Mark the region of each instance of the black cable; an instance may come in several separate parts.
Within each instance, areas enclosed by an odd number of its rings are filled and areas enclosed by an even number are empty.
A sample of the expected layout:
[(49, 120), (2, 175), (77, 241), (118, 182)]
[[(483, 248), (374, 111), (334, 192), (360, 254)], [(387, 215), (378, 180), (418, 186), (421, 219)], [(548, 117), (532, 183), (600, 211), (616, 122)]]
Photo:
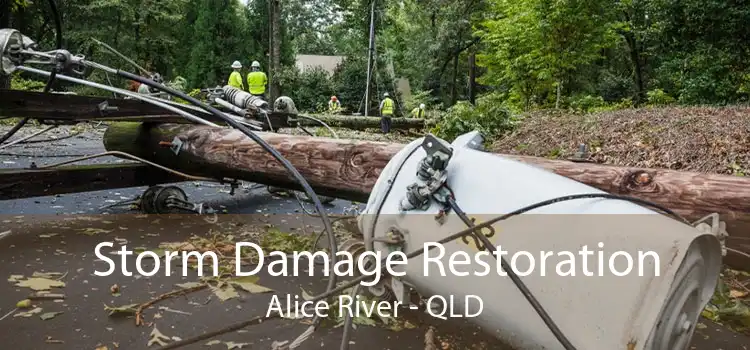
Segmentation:
[[(501, 264), (501, 268), (506, 271), (511, 280), (541, 318), (547, 327), (566, 350), (576, 350), (576, 348), (560, 329), (553, 319), (549, 315), (538, 300), (515, 272), (505, 258), (501, 256), (499, 259)], [(447, 201), (449, 206), (464, 223), (471, 228), (474, 227), (474, 223), (461, 209), (456, 202), (454, 197), (450, 195)], [(497, 247), (483, 234), (478, 229), (472, 234), (479, 239), (484, 246), (484, 250), (489, 251), (496, 260), (498, 260)]]
[[(4, 143), (7, 140), (18, 132), (30, 119), (30, 117), (24, 117), (12, 128), (1, 137), (0, 138), (0, 144)], [(50, 91), (53, 82), (56, 76), (56, 69), (52, 69), (51, 73), (43, 91), (44, 93), (48, 93)]]
[[(494, 218), (475, 226), (469, 219), (471, 224), (469, 228), (435, 242), (441, 244), (469, 235), (477, 235), (487, 249), (496, 248), (483, 233), (478, 235), (474, 232), (481, 232), (481, 229), (488, 227), (495, 223), (538, 208), (570, 200), (596, 198), (623, 200), (657, 209), (689, 225), (687, 220), (672, 210), (652, 202), (633, 197), (617, 195), (606, 193), (597, 193), (593, 194), (581, 194), (558, 197), (533, 204)], [(568, 350), (575, 348), (567, 339), (528, 289), (509, 267), (504, 259), (501, 259), (501, 267), (506, 270), (511, 278), (519, 289), (540, 315), (553, 333)], [(344, 332), (342, 339), (340, 350), (347, 350), (350, 337), (348, 330), (351, 326), (352, 319), (345, 314)], [(342, 291), (364, 280), (368, 276), (361, 276), (337, 289)], [(423, 254), (425, 250), (418, 250), (407, 255), (407, 260)], [(372, 229), (373, 235), (377, 220), (377, 216), (382, 208), (385, 197), (378, 208)], [(463, 213), (457, 205), (452, 209), (458, 213)], [(386, 196), (393, 186), (393, 181), (390, 181)], [(381, 272), (385, 263), (385, 258), (381, 262)], [(321, 300), (314, 296), (313, 302)], [(405, 161), (397, 171), (397, 175), (403, 165)], [(435, 246), (430, 246), (427, 250), (431, 250)], [(447, 189), (453, 194), (452, 188)], [(412, 152), (421, 147), (416, 147)]]
[[(336, 252), (338, 247), (331, 223), (319, 198), (310, 185), (294, 166), (276, 150), (251, 130), (234, 120), (226, 116), (222, 112), (211, 106), (201, 102), (194, 98), (184, 93), (158, 83), (146, 78), (136, 75), (126, 71), (116, 70), (117, 74), (127, 79), (133, 80), (180, 98), (208, 111), (234, 128), (239, 130), (261, 146), (266, 151), (282, 164), (291, 175), (300, 183), (308, 197), (312, 200), (315, 207), (319, 214), (329, 238), (329, 247), (332, 252)], [(335, 274), (331, 274), (328, 283), (327, 290), (332, 290), (336, 285), (336, 278)], [(337, 261), (336, 253), (331, 254), (330, 266), (332, 272)], [(317, 327), (319, 319), (317, 316), (313, 319), (313, 325)]]
[(25, 117), (22, 119), (12, 128), (1, 137), (0, 138), (0, 144), (1, 144), (11, 137), (28, 122), (30, 118), (29, 117)]

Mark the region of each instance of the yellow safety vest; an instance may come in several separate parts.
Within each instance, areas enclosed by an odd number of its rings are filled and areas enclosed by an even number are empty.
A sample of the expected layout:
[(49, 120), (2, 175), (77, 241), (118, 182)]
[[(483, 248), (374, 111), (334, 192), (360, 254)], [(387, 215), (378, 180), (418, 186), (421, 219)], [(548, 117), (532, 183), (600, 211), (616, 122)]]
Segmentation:
[(418, 118), (423, 118), (424, 116), (425, 111), (424, 110), (417, 107), (413, 109), (411, 113), (413, 117)]
[(384, 99), (381, 111), (381, 115), (392, 115), (393, 113), (393, 102), (394, 101), (389, 98), (385, 98), (387, 99)]
[(234, 87), (241, 90), (244, 90), (242, 82), (241, 74), (237, 71), (234, 71), (230, 74), (227, 85)]
[(250, 94), (257, 95), (264, 94), (265, 92), (267, 81), (267, 77), (265, 73), (259, 71), (250, 72), (247, 76), (247, 81)]

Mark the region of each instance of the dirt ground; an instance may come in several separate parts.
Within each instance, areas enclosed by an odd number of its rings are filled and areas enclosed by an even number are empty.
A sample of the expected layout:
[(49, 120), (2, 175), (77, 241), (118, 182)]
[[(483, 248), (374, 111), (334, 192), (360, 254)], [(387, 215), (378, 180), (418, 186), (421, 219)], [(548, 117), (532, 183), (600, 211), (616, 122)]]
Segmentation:
[(575, 155), (581, 143), (588, 146), (590, 160), (600, 163), (623, 166), (658, 168), (737, 175), (744, 176), (750, 169), (750, 107), (734, 107), (645, 108), (586, 114), (577, 114), (549, 112), (537, 112), (526, 115), (513, 133), (495, 142), (491, 147), (495, 152), (564, 159)]
[[(240, 290), (237, 297), (223, 301), (207, 289), (160, 301), (142, 312), (145, 325), (136, 327), (134, 315), (110, 316), (105, 308), (144, 303), (170, 291), (177, 290), (176, 284), (199, 281), (191, 269), (193, 277), (164, 276), (164, 265), (155, 277), (125, 276), (119, 273), (119, 256), (111, 255), (118, 263), (118, 271), (107, 277), (94, 276), (94, 271), (105, 271), (108, 265), (94, 255), (95, 244), (104, 241), (135, 247), (154, 249), (161, 243), (183, 241), (191, 235), (207, 236), (212, 229), (239, 235), (255, 230), (251, 225), (274, 221), (286, 221), (278, 229), (304, 227), (308, 223), (296, 222), (286, 215), (273, 218), (259, 216), (237, 217), (215, 224), (208, 223), (200, 217), (157, 218), (129, 215), (116, 216), (40, 217), (3, 216), (4, 227), (12, 231), (11, 235), (3, 240), (0, 250), (0, 270), (6, 280), (16, 274), (30, 277), (35, 273), (54, 273), (49, 278), (65, 283), (64, 287), (53, 287), (51, 293), (65, 295), (57, 300), (32, 300), (33, 306), (12, 312), (1, 321), (4, 331), (0, 333), (0, 341), (4, 348), (27, 349), (50, 348), (73, 349), (96, 349), (102, 345), (112, 349), (145, 349), (154, 329), (168, 337), (167, 343), (187, 338), (267, 312), (272, 293), (254, 294)], [(383, 327), (359, 326), (352, 339), (352, 349), (424, 349), (424, 334), (430, 325), (436, 326), (437, 344), (445, 344), (445, 349), (505, 349), (501, 346), (489, 345), (492, 340), (473, 325), (462, 322), (442, 322), (416, 311), (405, 316), (414, 326), (397, 332)], [(273, 341), (291, 341), (307, 328), (307, 323), (280, 319), (214, 338), (215, 348), (239, 348), (270, 349)], [(319, 277), (273, 277), (261, 274), (257, 284), (271, 289), (280, 295), (306, 293), (315, 294), (325, 291), (325, 281)], [(0, 317), (12, 311), (16, 303), (35, 292), (31, 289), (8, 282), (0, 284)], [(302, 349), (338, 348), (342, 330), (327, 325), (306, 342)], [(210, 339), (185, 348), (206, 349)], [(125, 266), (131, 272), (136, 271), (132, 255)], [(27, 318), (22, 314), (38, 307), (43, 309)], [(153, 268), (154, 261), (142, 262), (144, 269)], [(46, 320), (40, 319), (44, 314), (61, 312)], [(117, 294), (112, 288), (117, 285)]]

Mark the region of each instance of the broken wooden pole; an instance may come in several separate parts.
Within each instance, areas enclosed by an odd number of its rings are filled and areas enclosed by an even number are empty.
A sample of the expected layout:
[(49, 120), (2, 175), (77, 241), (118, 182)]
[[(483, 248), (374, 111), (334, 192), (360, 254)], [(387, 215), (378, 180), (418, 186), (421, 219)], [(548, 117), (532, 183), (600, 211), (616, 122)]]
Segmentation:
[[(380, 117), (345, 116), (341, 115), (314, 115), (315, 118), (319, 119), (327, 124), (331, 127), (345, 128), (355, 130), (380, 129)], [(416, 129), (420, 130), (434, 125), (434, 121), (428, 119), (410, 118), (392, 118), (391, 129), (407, 130), (408, 129)], [(303, 126), (320, 126), (320, 124), (311, 120), (299, 118), (299, 124)]]
[[(691, 220), (696, 220), (716, 211), (726, 223), (729, 234), (728, 246), (745, 251), (750, 250), (750, 178), (659, 169), (626, 168), (587, 163), (578, 163), (524, 156), (499, 155), (540, 167), (607, 192), (641, 198), (671, 209)], [(294, 189), (301, 189), (289, 176), (283, 167), (257, 144), (237, 130), (202, 126), (163, 124), (116, 123), (109, 127), (104, 136), (106, 150), (127, 152), (177, 170), (197, 175), (221, 178), (226, 177)], [(276, 149), (295, 166), (315, 190), (324, 195), (362, 202), (366, 202), (370, 191), (391, 157), (403, 148), (404, 144), (295, 136), (270, 133), (259, 133), (267, 143)], [(163, 144), (172, 142), (176, 138), (183, 142), (177, 154)], [(734, 261), (747, 265), (748, 259)]]

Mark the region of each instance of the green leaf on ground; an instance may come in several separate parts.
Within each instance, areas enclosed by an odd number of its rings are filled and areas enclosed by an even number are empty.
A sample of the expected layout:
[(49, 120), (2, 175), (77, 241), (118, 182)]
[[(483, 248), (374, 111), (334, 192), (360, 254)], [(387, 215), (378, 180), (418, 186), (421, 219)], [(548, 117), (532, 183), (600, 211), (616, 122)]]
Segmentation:
[(48, 278), (41, 278), (33, 277), (25, 280), (19, 281), (15, 286), (22, 287), (26, 287), (36, 291), (47, 290), (57, 287), (63, 287), (66, 285), (64, 282), (50, 279)]
[(231, 280), (230, 281), (232, 284), (239, 287), (247, 292), (255, 294), (273, 292), (273, 290), (255, 283), (260, 279), (256, 276), (245, 276), (243, 277), (238, 277)]
[(40, 319), (44, 320), (48, 320), (54, 318), (58, 315), (62, 314), (64, 312), (49, 312), (41, 315), (40, 314)]
[(203, 283), (197, 282), (188, 282), (186, 283), (176, 284), (176, 286), (181, 288), (184, 289), (196, 288), (202, 285), (203, 285)]
[(239, 295), (236, 290), (231, 284), (227, 283), (221, 283), (220, 285), (211, 287), (212, 292), (223, 301), (239, 297)]
[(105, 304), (104, 307), (105, 311), (109, 312), (109, 316), (124, 315), (128, 315), (135, 314), (138, 306), (140, 304), (132, 304), (115, 307), (110, 307)]

